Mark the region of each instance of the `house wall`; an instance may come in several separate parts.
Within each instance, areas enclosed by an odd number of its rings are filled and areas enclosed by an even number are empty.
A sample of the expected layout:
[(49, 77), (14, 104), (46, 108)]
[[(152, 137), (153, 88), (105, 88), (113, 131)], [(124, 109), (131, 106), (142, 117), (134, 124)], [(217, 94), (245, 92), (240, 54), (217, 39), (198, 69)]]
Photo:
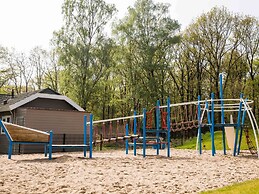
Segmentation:
[(0, 134), (0, 153), (7, 153), (8, 147), (8, 140), (5, 134)]
[(48, 131), (52, 130), (54, 134), (83, 134), (83, 118), (85, 114), (87, 114), (89, 118), (89, 114), (85, 112), (73, 111), (64, 111), (48, 110), (30, 109), (26, 109), (26, 117), (24, 118), (25, 126), (28, 127), (38, 129), (44, 131)]
[(15, 109), (17, 110), (13, 111), (13, 123), (16, 124), (23, 126), (27, 126), (25, 124), (25, 120), (27, 112), (25, 108), (18, 108), (20, 109)]

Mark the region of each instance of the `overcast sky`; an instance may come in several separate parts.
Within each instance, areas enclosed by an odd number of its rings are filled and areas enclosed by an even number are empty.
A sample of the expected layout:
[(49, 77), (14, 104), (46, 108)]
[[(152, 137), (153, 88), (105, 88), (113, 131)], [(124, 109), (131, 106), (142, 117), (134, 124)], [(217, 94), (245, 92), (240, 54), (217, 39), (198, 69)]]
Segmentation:
[[(17, 50), (27, 52), (36, 46), (41, 46), (47, 50), (49, 47), (49, 42), (52, 37), (53, 31), (60, 29), (62, 22), (61, 7), (63, 0), (0, 0), (0, 45), (10, 48), (13, 47)], [(165, 2), (171, 4), (170, 13), (173, 19), (178, 20), (183, 29), (200, 15), (205, 12), (209, 11), (213, 6), (226, 6), (231, 11), (254, 16), (259, 18), (259, 0), (152, 0), (155, 2)], [(115, 4), (119, 12), (116, 17), (118, 19), (123, 17), (126, 13), (128, 6), (133, 6), (135, 0), (106, 0), (106, 2)]]

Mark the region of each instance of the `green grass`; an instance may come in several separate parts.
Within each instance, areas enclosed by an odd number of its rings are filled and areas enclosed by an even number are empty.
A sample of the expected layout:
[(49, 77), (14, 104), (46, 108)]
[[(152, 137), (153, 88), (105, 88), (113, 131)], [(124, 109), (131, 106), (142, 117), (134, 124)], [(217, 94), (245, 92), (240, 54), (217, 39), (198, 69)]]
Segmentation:
[[(215, 131), (214, 136), (214, 141), (216, 150), (221, 150), (223, 149), (222, 136), (222, 132), (220, 131)], [(178, 146), (175, 148), (182, 149), (196, 149), (196, 145), (197, 137), (190, 139), (184, 142), (184, 144), (180, 146)], [(202, 135), (202, 149), (205, 150), (211, 150), (211, 139), (209, 131), (208, 133)], [(244, 133), (242, 137), (241, 150), (247, 150), (248, 148), (246, 142), (245, 135)], [(227, 141), (226, 143), (227, 149), (229, 149), (227, 145)], [(252, 137), (252, 133), (250, 133), (251, 135), (251, 139)]]
[(216, 194), (220, 193), (227, 194), (259, 194), (259, 179), (255, 179), (255, 180), (246, 181), (246, 182), (239, 183), (224, 187), (219, 189), (202, 192), (200, 193), (203, 194)]

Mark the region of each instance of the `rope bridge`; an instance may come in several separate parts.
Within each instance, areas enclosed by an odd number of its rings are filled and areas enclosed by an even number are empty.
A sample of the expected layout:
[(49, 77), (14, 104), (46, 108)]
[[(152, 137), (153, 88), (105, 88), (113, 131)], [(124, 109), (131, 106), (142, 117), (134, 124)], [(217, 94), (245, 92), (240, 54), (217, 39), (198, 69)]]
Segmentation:
[[(125, 117), (95, 121), (93, 121), (93, 143), (109, 142), (121, 140), (130, 139), (142, 136), (143, 114), (139, 115), (136, 115)], [(198, 128), (197, 109), (197, 104), (193, 102), (194, 103), (190, 103), (172, 104), (171, 112), (170, 116), (171, 120), (170, 126), (170, 131), (174, 132), (196, 128)], [(153, 107), (148, 111), (146, 111), (146, 130), (156, 129), (156, 111), (157, 107)], [(165, 106), (159, 106), (159, 128), (163, 130), (167, 130), (167, 111), (165, 110)], [(129, 130), (129, 135), (126, 136), (125, 133), (126, 124), (128, 124)], [(136, 134), (134, 134), (134, 118), (136, 118)]]

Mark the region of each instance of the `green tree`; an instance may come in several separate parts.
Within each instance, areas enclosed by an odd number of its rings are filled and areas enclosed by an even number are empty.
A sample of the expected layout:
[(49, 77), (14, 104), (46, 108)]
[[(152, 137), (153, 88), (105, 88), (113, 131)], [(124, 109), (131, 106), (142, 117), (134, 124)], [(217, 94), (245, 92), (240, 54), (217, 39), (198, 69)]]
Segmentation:
[(84, 108), (89, 108), (94, 93), (98, 92), (96, 89), (99, 81), (103, 76), (109, 65), (103, 58), (100, 58), (106, 51), (109, 47), (109, 40), (104, 36), (103, 29), (110, 20), (116, 11), (114, 5), (107, 4), (102, 0), (65, 0), (62, 9), (62, 13), (64, 17), (64, 24), (61, 30), (55, 33), (54, 40), (59, 58), (59, 63), (63, 68), (62, 72), (63, 84), (60, 88), (62, 92), (73, 98)]
[(258, 71), (259, 73), (259, 66), (257, 61), (255, 60), (259, 58), (259, 20), (254, 17), (249, 16), (245, 16), (240, 19), (240, 24), (238, 29), (241, 36), (240, 35), (241, 41), (241, 47), (240, 49), (244, 51), (245, 60), (247, 65), (246, 66), (248, 70), (248, 73), (250, 82), (249, 82), (252, 86), (250, 91), (251, 95), (250, 95), (253, 100), (255, 100), (255, 102), (253, 106), (253, 111), (255, 111), (255, 107), (259, 105), (256, 100), (256, 95), (259, 91), (259, 87), (257, 83), (256, 77), (259, 76)]
[(155, 3), (151, 0), (137, 0), (133, 8), (128, 8), (128, 13), (123, 19), (118, 22), (114, 30), (114, 32), (122, 53), (118, 62), (121, 69), (119, 70), (122, 80), (120, 82), (128, 88), (124, 90), (129, 94), (128, 98), (133, 104), (134, 109), (154, 104), (157, 99), (161, 99), (163, 104), (165, 98), (168, 94), (166, 87), (168, 79), (169, 59), (168, 55), (170, 55), (169, 51), (175, 43), (179, 42), (179, 36), (176, 35), (179, 31), (179, 24), (174, 20), (170, 18), (168, 10), (169, 4)]
[[(219, 96), (219, 74), (225, 71), (228, 76), (229, 71), (232, 67), (231, 66), (236, 62), (233, 57), (225, 57), (228, 55), (232, 55), (236, 53), (237, 47), (240, 43), (241, 39), (235, 36), (235, 32), (238, 21), (236, 17), (225, 8), (224, 7), (220, 8), (215, 7), (210, 11), (202, 15), (195, 21), (193, 25), (194, 29), (190, 36), (196, 37), (202, 49), (203, 55), (206, 61), (206, 73), (209, 75), (208, 82), (210, 86), (210, 92), (215, 91), (217, 99)], [(227, 79), (225, 83), (227, 83)]]

